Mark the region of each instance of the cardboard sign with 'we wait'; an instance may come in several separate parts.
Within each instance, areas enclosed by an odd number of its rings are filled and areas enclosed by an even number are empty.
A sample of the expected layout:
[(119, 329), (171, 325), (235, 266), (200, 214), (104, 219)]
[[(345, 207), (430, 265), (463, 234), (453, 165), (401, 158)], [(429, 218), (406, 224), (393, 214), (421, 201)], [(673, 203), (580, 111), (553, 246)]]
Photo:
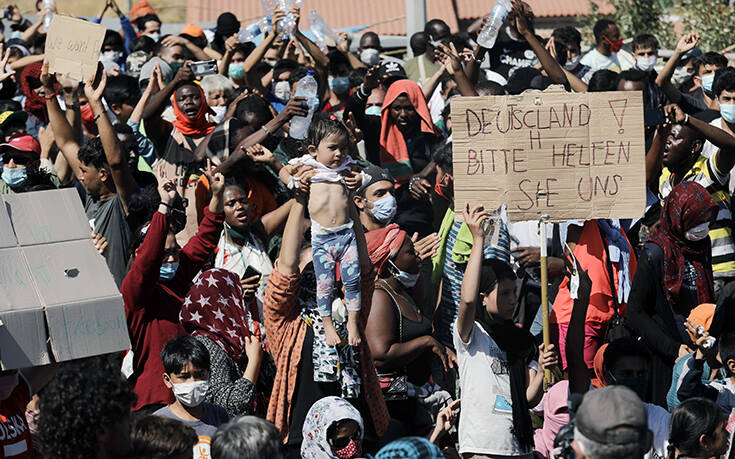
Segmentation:
[(105, 28), (101, 25), (90, 22), (56, 14), (53, 18), (47, 35), (45, 47), (45, 55), (49, 63), (49, 72), (64, 75), (77, 81), (86, 81), (95, 74), (97, 70), (100, 50), (105, 36)]
[[(635, 218), (643, 215), (645, 204), (645, 157), (642, 92), (569, 93), (553, 87), (544, 92), (526, 92), (520, 95), (456, 98), (451, 101), (452, 115), (455, 209), (463, 209), (466, 202), (483, 205), (490, 210), (505, 204), (508, 216), (512, 221), (535, 220), (544, 214), (550, 221), (583, 220), (601, 218)], [(456, 216), (461, 219), (462, 213), (457, 211)]]

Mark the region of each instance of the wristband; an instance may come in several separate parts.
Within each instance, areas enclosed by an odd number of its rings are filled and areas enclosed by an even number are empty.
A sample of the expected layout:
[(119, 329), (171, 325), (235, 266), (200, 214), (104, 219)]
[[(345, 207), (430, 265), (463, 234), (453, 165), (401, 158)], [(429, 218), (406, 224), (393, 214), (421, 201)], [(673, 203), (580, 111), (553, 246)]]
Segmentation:
[(46, 101), (48, 101), (56, 97), (56, 93), (51, 93), (53, 94), (47, 94), (44, 96)]
[(162, 205), (170, 209), (175, 209), (173, 208), (175, 207), (170, 204), (166, 203), (162, 201), (161, 200), (160, 205)]
[(264, 125), (260, 128), (268, 135), (272, 135), (271, 131), (265, 126), (267, 125)]
[(410, 193), (412, 190), (413, 185), (422, 178), (418, 176), (414, 176), (410, 179), (408, 187)]
[(93, 121), (94, 122), (96, 123), (98, 121), (102, 114), (102, 112), (94, 116)]
[(685, 114), (685, 118), (683, 122), (683, 125), (687, 125), (689, 121), (689, 114), (687, 114), (689, 113)]

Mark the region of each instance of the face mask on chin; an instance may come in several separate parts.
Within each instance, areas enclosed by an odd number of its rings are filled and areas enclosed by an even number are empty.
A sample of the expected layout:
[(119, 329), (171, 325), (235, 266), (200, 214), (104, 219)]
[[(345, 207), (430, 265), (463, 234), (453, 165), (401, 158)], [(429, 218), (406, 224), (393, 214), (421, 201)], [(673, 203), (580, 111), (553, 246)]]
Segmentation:
[(389, 262), (394, 271), (393, 277), (406, 288), (411, 288), (415, 286), (418, 280), (420, 273), (413, 274), (400, 270), (391, 259)]

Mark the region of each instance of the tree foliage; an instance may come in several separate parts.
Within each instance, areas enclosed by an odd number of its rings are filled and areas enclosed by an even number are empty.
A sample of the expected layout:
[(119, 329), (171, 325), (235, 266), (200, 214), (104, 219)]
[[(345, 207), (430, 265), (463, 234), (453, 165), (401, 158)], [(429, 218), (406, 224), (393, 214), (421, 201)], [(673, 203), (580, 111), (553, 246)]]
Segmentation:
[(672, 24), (664, 21), (662, 16), (666, 13), (658, 0), (610, 0), (615, 8), (615, 13), (609, 17), (600, 13), (599, 6), (594, 1), (590, 1), (591, 14), (579, 17), (578, 19), (582, 25), (582, 31), (588, 36), (590, 44), (595, 42), (592, 33), (592, 27), (596, 21), (606, 17), (616, 22), (624, 38), (631, 38), (642, 33), (650, 33), (657, 37), (662, 47), (667, 47), (675, 45)]
[(704, 51), (712, 51), (721, 52), (726, 48), (735, 44), (735, 9), (724, 2), (713, 0), (683, 0), (679, 6), (674, 6), (675, 10), (681, 17), (687, 32), (694, 31), (702, 37), (699, 46)]

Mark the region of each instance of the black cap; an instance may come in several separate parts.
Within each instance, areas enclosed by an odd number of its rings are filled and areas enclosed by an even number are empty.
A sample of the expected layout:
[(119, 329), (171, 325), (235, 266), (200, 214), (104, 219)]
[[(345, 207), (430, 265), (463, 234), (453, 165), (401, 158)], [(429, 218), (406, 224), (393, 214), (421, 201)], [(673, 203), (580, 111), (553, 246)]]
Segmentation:
[(550, 80), (542, 75), (538, 69), (531, 67), (522, 67), (517, 69), (516, 69), (508, 79), (506, 86), (508, 93), (512, 95), (517, 95), (528, 89), (536, 89), (543, 90), (550, 84)]
[(229, 12), (225, 12), (218, 17), (217, 22), (216, 30), (219, 35), (226, 37), (230, 36), (237, 32), (240, 28), (240, 23), (234, 14)]
[(363, 179), (363, 183), (357, 191), (357, 195), (364, 196), (365, 190), (372, 184), (382, 181), (388, 181), (394, 184), (394, 179), (388, 171), (376, 165), (370, 165), (362, 169)]

